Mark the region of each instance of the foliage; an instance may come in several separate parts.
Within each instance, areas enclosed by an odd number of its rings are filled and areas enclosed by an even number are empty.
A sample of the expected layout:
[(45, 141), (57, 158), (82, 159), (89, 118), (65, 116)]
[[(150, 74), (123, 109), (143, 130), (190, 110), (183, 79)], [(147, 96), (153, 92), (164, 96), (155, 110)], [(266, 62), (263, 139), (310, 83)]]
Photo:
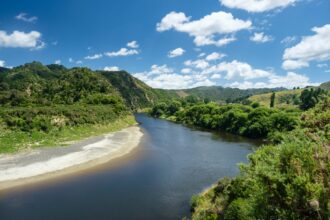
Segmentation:
[(315, 89), (311, 88), (312, 89), (306, 89), (302, 91), (300, 98), (301, 102), (300, 107), (302, 110), (307, 110), (314, 107), (316, 104), (326, 96), (326, 91), (319, 88)]
[[(222, 180), (210, 189), (199, 196), (195, 196), (192, 203), (193, 219), (205, 219), (209, 218), (216, 219), (329, 219), (330, 215), (330, 160), (329, 156), (330, 140), (330, 98), (318, 104), (315, 108), (303, 113), (300, 119), (300, 126), (296, 127), (293, 131), (282, 133), (282, 141), (277, 145), (272, 145), (264, 146), (249, 156), (249, 163), (240, 167), (240, 174), (236, 178)], [(280, 128), (283, 123), (279, 122)], [(278, 118), (278, 115), (272, 117)]]
[(276, 95), (275, 94), (277, 93), (273, 92), (270, 99), (270, 106), (272, 109), (275, 105), (275, 97)]
[(153, 117), (167, 118), (174, 117), (176, 121), (184, 124), (201, 127), (208, 129), (219, 130), (254, 138), (264, 138), (268, 136), (268, 134), (278, 131), (291, 131), (297, 124), (298, 115), (297, 112), (277, 109), (272, 109), (261, 107), (253, 102), (252, 107), (239, 104), (234, 104), (220, 105), (212, 102), (207, 104), (201, 103), (186, 105), (188, 104), (181, 104), (175, 100), (175, 102), (165, 103), (161, 103), (153, 107), (150, 113)]
[(193, 96), (197, 97), (200, 101), (206, 100), (209, 101), (213, 101), (223, 103), (227, 102), (228, 103), (233, 103), (238, 102), (244, 100), (248, 97), (253, 95), (266, 93), (283, 90), (283, 88), (267, 89), (269, 88), (255, 89), (248, 89), (244, 90), (236, 88), (226, 88), (219, 86), (212, 86), (206, 87), (202, 86), (202, 87), (193, 88), (191, 89), (175, 90), (180, 97)]

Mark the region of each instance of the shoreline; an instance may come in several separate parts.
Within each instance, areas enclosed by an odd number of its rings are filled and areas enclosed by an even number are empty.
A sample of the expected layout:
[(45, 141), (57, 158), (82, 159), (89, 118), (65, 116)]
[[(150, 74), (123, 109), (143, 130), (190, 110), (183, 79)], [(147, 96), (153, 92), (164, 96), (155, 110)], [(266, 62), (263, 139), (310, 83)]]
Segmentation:
[(137, 126), (132, 126), (116, 132), (109, 133), (101, 136), (79, 141), (67, 147), (58, 147), (33, 150), (29, 152), (19, 153), (12, 155), (6, 155), (0, 156), (0, 191), (26, 184), (38, 182), (88, 169), (111, 161), (128, 154), (138, 146), (143, 136), (141, 129)]

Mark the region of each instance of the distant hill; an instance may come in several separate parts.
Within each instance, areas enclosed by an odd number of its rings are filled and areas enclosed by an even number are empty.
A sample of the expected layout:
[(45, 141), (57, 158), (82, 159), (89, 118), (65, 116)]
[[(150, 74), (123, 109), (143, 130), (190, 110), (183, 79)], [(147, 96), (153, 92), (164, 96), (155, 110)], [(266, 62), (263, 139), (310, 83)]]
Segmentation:
[[(303, 89), (296, 89), (292, 90), (288, 90), (280, 91), (275, 92), (275, 106), (278, 107), (294, 106), (299, 104), (299, 97)], [(249, 100), (253, 102), (257, 102), (264, 106), (269, 106), (270, 104), (270, 98), (272, 94), (272, 92), (268, 93), (262, 94), (260, 94), (249, 97)]]
[(230, 102), (234, 101), (238, 99), (247, 98), (252, 95), (259, 94), (267, 93), (271, 92), (284, 90), (284, 88), (277, 88), (271, 89), (267, 88), (259, 89), (248, 89), (244, 90), (236, 88), (227, 88), (219, 86), (212, 86), (208, 87), (200, 87), (189, 89), (179, 90), (175, 90), (175, 91), (180, 97), (184, 97), (190, 95), (196, 96), (202, 99), (209, 99), (210, 101), (223, 102), (227, 101)]
[(323, 83), (319, 86), (319, 87), (325, 90), (330, 91), (330, 81)]
[(125, 71), (98, 71), (98, 73), (102, 75), (110, 81), (110, 82), (117, 90), (126, 101), (127, 105), (135, 109), (139, 109), (153, 105), (155, 102), (166, 101), (170, 99), (179, 97), (175, 92), (164, 90), (158, 89), (154, 89), (147, 85), (146, 84)]
[(151, 88), (141, 81), (124, 71), (115, 72), (103, 71), (93, 71), (87, 68), (74, 68), (68, 69), (61, 65), (52, 64), (46, 66), (38, 62), (32, 62), (10, 69), (0, 68), (0, 104), (5, 105), (19, 105), (23, 106), (30, 105), (74, 104), (75, 103), (89, 103), (98, 104), (98, 102), (124, 101), (127, 107), (134, 110), (152, 106), (156, 102), (173, 98), (178, 98), (178, 95), (174, 92), (156, 89)]

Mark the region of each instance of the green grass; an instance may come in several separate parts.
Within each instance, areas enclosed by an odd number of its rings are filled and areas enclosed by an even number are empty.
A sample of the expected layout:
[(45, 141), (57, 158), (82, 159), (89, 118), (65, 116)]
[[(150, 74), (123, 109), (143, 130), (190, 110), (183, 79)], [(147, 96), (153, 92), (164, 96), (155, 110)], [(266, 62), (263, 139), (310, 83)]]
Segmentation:
[(9, 153), (15, 153), (15, 152), (27, 150), (39, 147), (67, 146), (70, 142), (84, 139), (89, 137), (96, 136), (106, 133), (117, 131), (126, 127), (136, 124), (134, 116), (129, 115), (127, 116), (123, 116), (114, 121), (107, 124), (103, 124), (91, 125), (88, 124), (71, 127), (64, 127), (60, 129), (51, 131), (47, 133), (40, 131), (25, 132), (16, 130), (8, 130), (0, 127), (0, 154)]
[[(275, 107), (280, 107), (278, 108), (287, 107), (298, 107), (298, 106), (293, 104), (293, 102), (292, 98), (295, 96), (299, 97), (303, 89), (297, 89), (293, 90), (289, 90), (281, 91), (275, 93)], [(267, 93), (263, 94), (260, 94), (249, 97), (249, 100), (253, 102), (257, 102), (261, 104), (263, 106), (269, 107), (270, 105), (270, 98), (272, 93)], [(287, 103), (287, 100), (289, 100), (289, 103)]]

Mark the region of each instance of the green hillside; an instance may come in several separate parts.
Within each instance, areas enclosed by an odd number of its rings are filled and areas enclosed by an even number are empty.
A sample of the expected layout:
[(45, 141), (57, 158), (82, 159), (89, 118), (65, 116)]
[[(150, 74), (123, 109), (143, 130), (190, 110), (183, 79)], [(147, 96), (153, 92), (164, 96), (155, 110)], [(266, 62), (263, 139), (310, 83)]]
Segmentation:
[[(275, 92), (275, 107), (279, 107), (298, 106), (299, 104), (299, 97), (303, 89), (297, 89), (293, 90), (289, 90), (279, 91)], [(270, 104), (270, 100), (272, 93), (272, 92), (269, 93), (254, 95), (247, 99), (253, 102), (257, 102), (264, 106), (267, 106), (267, 108)]]
[(322, 83), (319, 87), (325, 90), (330, 91), (330, 81)]
[(270, 92), (283, 90), (283, 88), (278, 88), (270, 89), (266, 88), (262, 89), (248, 89), (244, 90), (236, 88), (227, 88), (219, 86), (213, 86), (209, 87), (200, 87), (189, 89), (179, 90), (175, 90), (179, 96), (184, 97), (190, 95), (196, 96), (202, 99), (209, 99), (210, 101), (223, 102), (232, 102), (238, 99), (242, 99), (256, 94), (268, 93)]
[(150, 107), (157, 102), (164, 101), (174, 98), (178, 98), (178, 96), (175, 92), (164, 90), (158, 89), (154, 89), (150, 87), (143, 82), (134, 77), (130, 74), (124, 71), (117, 71), (113, 72), (105, 71), (97, 71), (102, 75), (109, 80), (112, 85), (114, 86), (124, 99), (127, 105), (133, 109), (141, 109), (146, 107)]

